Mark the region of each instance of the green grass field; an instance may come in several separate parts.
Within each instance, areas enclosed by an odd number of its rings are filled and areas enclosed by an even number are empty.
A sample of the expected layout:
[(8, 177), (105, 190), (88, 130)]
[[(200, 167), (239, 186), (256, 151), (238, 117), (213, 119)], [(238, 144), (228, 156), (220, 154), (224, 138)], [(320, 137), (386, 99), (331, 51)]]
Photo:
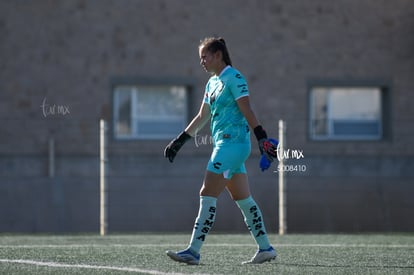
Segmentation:
[(322, 235), (287, 235), (283, 236), (271, 235), (271, 240), (279, 254), (277, 260), (260, 265), (241, 265), (242, 261), (250, 259), (256, 249), (249, 234), (237, 235), (214, 234), (213, 231), (208, 237), (202, 251), (201, 265), (197, 266), (190, 266), (171, 261), (165, 254), (166, 249), (178, 250), (184, 248), (190, 236), (186, 234), (157, 234), (111, 235), (103, 237), (95, 235), (46, 236), (40, 235), (0, 235), (0, 274), (167, 274), (332, 274), (414, 274), (414, 234)]

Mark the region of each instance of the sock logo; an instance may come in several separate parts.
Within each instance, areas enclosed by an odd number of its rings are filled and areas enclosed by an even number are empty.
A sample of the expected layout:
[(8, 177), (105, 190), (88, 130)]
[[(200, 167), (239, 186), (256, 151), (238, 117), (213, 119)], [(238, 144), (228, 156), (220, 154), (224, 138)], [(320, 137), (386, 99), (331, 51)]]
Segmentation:
[[(252, 222), (252, 226), (254, 226), (254, 230), (257, 232), (254, 232), (255, 236), (258, 237), (267, 234), (261, 229), (263, 228), (262, 217), (260, 216), (256, 205), (255, 205), (250, 208), (250, 213), (253, 214)], [(253, 230), (253, 228), (250, 228), (250, 230)]]
[(211, 229), (214, 223), (216, 210), (216, 207), (211, 206), (209, 209), (209, 217), (205, 220), (203, 224), (203, 228), (201, 230), (202, 233), (205, 233), (196, 238), (204, 242), (206, 235)]

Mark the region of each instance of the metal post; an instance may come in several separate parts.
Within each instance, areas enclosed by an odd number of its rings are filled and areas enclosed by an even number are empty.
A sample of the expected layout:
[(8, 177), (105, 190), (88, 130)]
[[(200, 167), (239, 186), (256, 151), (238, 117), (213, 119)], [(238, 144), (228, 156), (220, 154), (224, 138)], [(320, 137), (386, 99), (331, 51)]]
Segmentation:
[(108, 199), (107, 176), (107, 165), (108, 161), (107, 154), (107, 139), (106, 141), (107, 133), (107, 126), (105, 120), (101, 119), (100, 122), (100, 235), (105, 236), (107, 232), (108, 224)]
[(279, 120), (279, 141), (278, 150), (279, 168), (279, 207), (279, 235), (283, 235), (287, 233), (287, 219), (286, 214), (287, 210), (286, 197), (286, 185), (284, 169), (284, 154), (286, 131), (286, 124), (283, 120)]
[(55, 144), (54, 139), (52, 136), (49, 140), (49, 161), (48, 174), (49, 178), (54, 178), (55, 174)]

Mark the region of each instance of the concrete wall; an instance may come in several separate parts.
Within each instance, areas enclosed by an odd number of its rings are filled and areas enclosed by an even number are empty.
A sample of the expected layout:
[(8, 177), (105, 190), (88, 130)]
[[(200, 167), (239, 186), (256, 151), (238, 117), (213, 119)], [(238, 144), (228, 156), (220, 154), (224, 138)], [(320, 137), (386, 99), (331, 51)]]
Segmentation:
[[(306, 172), (288, 173), (288, 228), (291, 232), (386, 231), (413, 231), (414, 225), (412, 219), (414, 187), (413, 182), (414, 149), (411, 145), (414, 134), (412, 102), (414, 59), (413, 51), (414, 2), (408, 0), (386, 1), (371, 0), (331, 1), (142, 1), (1, 1), (0, 9), (0, 231), (37, 232), (98, 231), (98, 122), (101, 117), (111, 122), (113, 103), (111, 85), (116, 78), (187, 81), (192, 85), (190, 113), (194, 115), (198, 109), (204, 85), (208, 77), (199, 66), (197, 48), (200, 38), (211, 35), (220, 35), (226, 39), (235, 66), (243, 72), (249, 83), (252, 104), (259, 118), (271, 136), (277, 136), (277, 120), (286, 119), (288, 147), (302, 149), (305, 157), (290, 164), (306, 165)], [(210, 150), (209, 146), (186, 145), (172, 166), (161, 156), (167, 141), (119, 141), (112, 138), (109, 143), (110, 231), (190, 231), (198, 206), (198, 192)], [(315, 83), (371, 83), (387, 86), (387, 126), (384, 139), (373, 142), (347, 141), (333, 142), (313, 141), (309, 139), (309, 87)], [(247, 165), (254, 195), (262, 208), (270, 230), (277, 230), (277, 173), (261, 173), (257, 167), (258, 157), (256, 145), (253, 141), (253, 154)], [(220, 200), (215, 229), (219, 231), (245, 231), (241, 213), (224, 193)], [(56, 141), (56, 174), (51, 179), (48, 174), (48, 143), (51, 137)], [(44, 113), (44, 105), (55, 106), (62, 112)]]

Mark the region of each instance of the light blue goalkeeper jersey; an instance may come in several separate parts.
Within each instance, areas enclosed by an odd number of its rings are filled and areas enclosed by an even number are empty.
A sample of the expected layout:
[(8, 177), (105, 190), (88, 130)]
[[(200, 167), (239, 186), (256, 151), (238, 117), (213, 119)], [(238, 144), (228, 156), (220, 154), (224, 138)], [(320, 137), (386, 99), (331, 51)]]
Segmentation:
[(243, 115), (238, 108), (236, 100), (242, 97), (249, 95), (248, 86), (246, 81), (239, 71), (228, 65), (221, 73), (219, 76), (212, 76), (206, 84), (204, 102), (210, 105), (211, 115), (211, 128), (214, 144), (216, 146), (217, 146), (229, 143), (250, 143), (250, 136), (248, 123)]

